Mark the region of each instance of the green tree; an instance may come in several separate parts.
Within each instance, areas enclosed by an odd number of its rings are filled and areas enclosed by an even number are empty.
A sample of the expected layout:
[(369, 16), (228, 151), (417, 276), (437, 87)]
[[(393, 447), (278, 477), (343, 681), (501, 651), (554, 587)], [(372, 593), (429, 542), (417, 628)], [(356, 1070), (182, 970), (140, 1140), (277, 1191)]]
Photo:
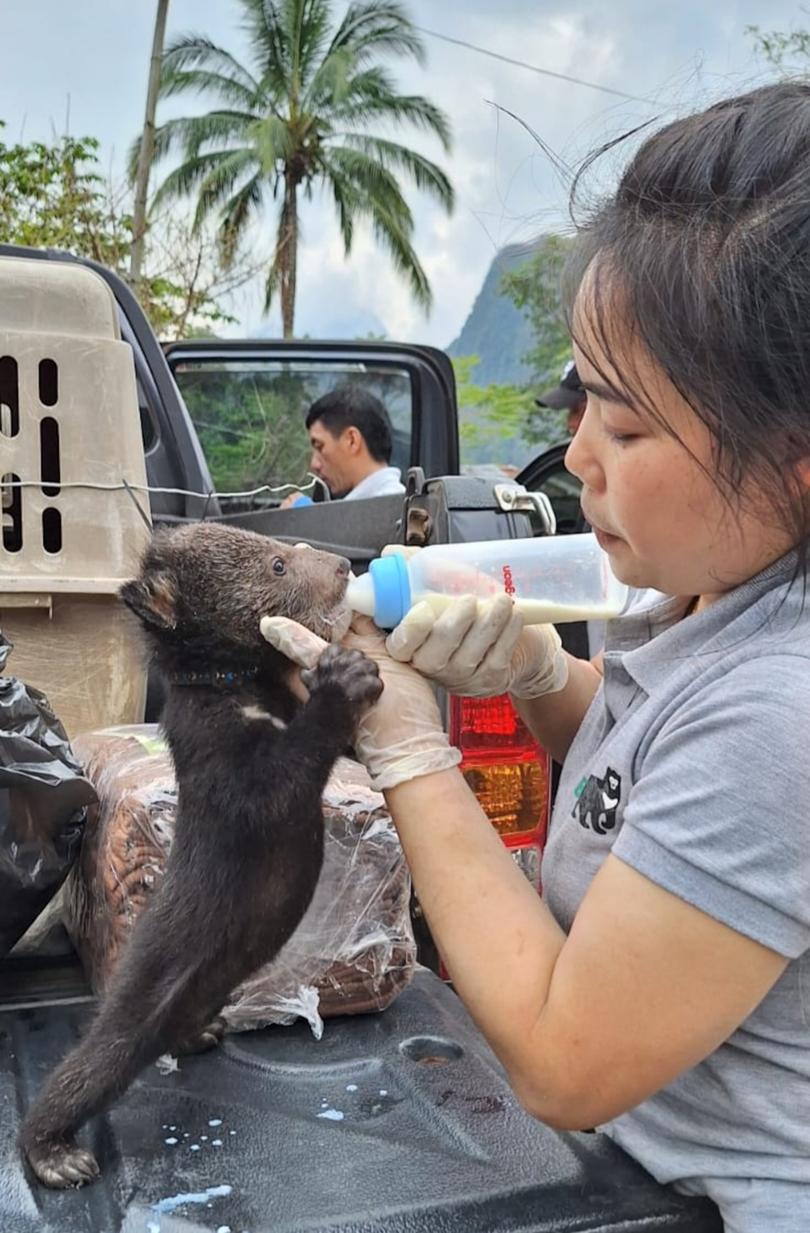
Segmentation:
[(534, 339), (533, 345), (524, 357), (531, 367), (532, 382), (525, 386), (491, 384), (483, 387), (474, 383), (473, 370), (478, 361), (477, 355), (454, 360), (458, 393), (460, 437), (463, 462), (468, 463), (493, 462), (521, 467), (542, 447), (564, 439), (564, 413), (538, 407), (535, 400), (538, 389), (555, 382), (571, 352), (571, 342), (561, 300), (562, 273), (571, 241), (558, 235), (545, 236), (528, 261), (502, 275), (501, 290), (528, 318)]
[(224, 262), (220, 246), (209, 230), (194, 229), (191, 220), (167, 213), (152, 222), (146, 238), (145, 256), (146, 268), (139, 285), (139, 298), (159, 336), (172, 340), (211, 334), (218, 326), (236, 321), (227, 308), (231, 294), (259, 275), (266, 262), (260, 253), (251, 253), (245, 245)]
[(565, 237), (550, 235), (545, 237), (527, 261), (503, 275), (500, 289), (528, 318), (534, 338), (533, 346), (523, 357), (531, 366), (532, 382), (525, 386), (491, 384), (484, 387), (474, 384), (472, 371), (478, 362), (477, 356), (454, 360), (458, 392), (460, 436), (463, 462), (468, 463), (493, 462), (521, 467), (542, 447), (564, 439), (564, 413), (538, 407), (535, 400), (538, 389), (556, 382), (565, 363), (571, 354), (571, 343), (561, 299), (561, 279), (570, 244)]
[[(181, 164), (167, 176), (156, 195), (156, 203), (196, 194), (196, 225), (215, 215), (223, 251), (227, 256), (269, 197), (280, 202), (274, 254), (266, 280), (266, 308), (279, 293), (285, 338), (294, 332), (300, 198), (310, 199), (317, 185), (325, 188), (334, 202), (346, 256), (351, 252), (356, 223), (369, 220), (376, 239), (386, 248), (421, 306), (431, 302), (430, 285), (412, 244), (414, 221), (398, 180), (404, 177), (450, 212), (453, 204), (453, 188), (442, 168), (405, 145), (369, 131), (372, 127), (407, 124), (438, 137), (446, 152), (450, 147), (450, 126), (444, 113), (424, 96), (400, 94), (382, 58), (405, 54), (423, 61), (423, 44), (402, 5), (394, 0), (352, 0), (340, 22), (334, 22), (332, 0), (239, 0), (252, 46), (251, 69), (201, 34), (178, 37), (164, 54), (160, 97), (202, 92), (218, 99), (218, 107), (204, 115), (167, 120), (156, 132), (156, 160), (179, 150)], [(132, 150), (133, 167), (138, 158), (139, 140)]]
[[(59, 249), (93, 259), (126, 277), (129, 268), (133, 227), (127, 191), (117, 191), (100, 172), (98, 157), (99, 142), (93, 138), (64, 136), (51, 143), (38, 142), (6, 144), (0, 140), (0, 241), (11, 244)], [(232, 254), (226, 268), (218, 246), (206, 232), (192, 233), (191, 223), (167, 214), (157, 220), (149, 236), (145, 257), (145, 275), (139, 287), (141, 302), (156, 331), (165, 337), (179, 338), (232, 320), (223, 305), (229, 293), (256, 275), (263, 262), (242, 252)]]
[(311, 449), (304, 424), (305, 410), (317, 393), (316, 387), (305, 374), (289, 374), (269, 365), (264, 368), (234, 365), (218, 369), (211, 365), (189, 364), (176, 374), (184, 400), (195, 425), (217, 490), (223, 492), (246, 491), (266, 484), (305, 483)]
[(788, 32), (776, 31), (763, 31), (757, 26), (747, 26), (746, 31), (753, 39), (755, 51), (765, 59), (780, 75), (802, 71), (806, 73), (810, 56), (810, 30), (798, 29)]
[(51, 144), (38, 142), (6, 144), (0, 139), (0, 238), (7, 243), (27, 246), (61, 248), (87, 256), (118, 269), (129, 249), (130, 231), (128, 218), (119, 212), (107, 193), (98, 168), (98, 143), (94, 138), (65, 136)]
[(546, 237), (529, 260), (518, 268), (505, 274), (502, 281), (502, 291), (528, 316), (534, 337), (534, 344), (525, 357), (531, 367), (533, 377), (539, 387), (554, 382), (571, 353), (571, 341), (561, 299), (561, 280), (571, 241), (564, 237), (552, 234)]
[(459, 432), (462, 464), (493, 463), (522, 469), (539, 450), (564, 437), (564, 416), (562, 412), (536, 407), (534, 390), (527, 387), (493, 384), (479, 386), (473, 382), (473, 371), (479, 360), (477, 356), (454, 358), (453, 363), (456, 380), (459, 411)]

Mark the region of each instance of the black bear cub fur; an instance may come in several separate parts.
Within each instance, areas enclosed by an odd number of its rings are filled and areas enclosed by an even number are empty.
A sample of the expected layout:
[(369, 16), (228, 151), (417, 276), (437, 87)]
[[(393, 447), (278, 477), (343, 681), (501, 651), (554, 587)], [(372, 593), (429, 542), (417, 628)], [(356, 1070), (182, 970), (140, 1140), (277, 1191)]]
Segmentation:
[(94, 1156), (75, 1142), (77, 1129), (120, 1097), (141, 1070), (162, 1055), (215, 1044), (223, 1031), (218, 1015), (233, 988), (276, 954), (298, 925), (312, 897), (324, 855), (321, 795), (334, 760), (351, 744), (357, 723), (383, 689), (376, 665), (360, 653), (331, 645), (305, 677), (311, 697), (302, 705), (291, 688), (292, 665), (260, 637), (259, 620), (265, 614), (293, 617), (328, 640), (349, 625), (344, 599), (349, 569), (346, 559), (225, 526), (203, 523), (156, 535), (144, 555), (138, 578), (122, 586), (120, 596), (142, 621), (154, 662), (165, 678), (167, 694), (162, 723), (177, 770), (178, 808), (174, 840), (161, 885), (138, 921), (96, 1017), (82, 1040), (48, 1079), (25, 1118), (20, 1134), (21, 1149), (40, 1182), (53, 1187), (80, 1186), (100, 1173)]

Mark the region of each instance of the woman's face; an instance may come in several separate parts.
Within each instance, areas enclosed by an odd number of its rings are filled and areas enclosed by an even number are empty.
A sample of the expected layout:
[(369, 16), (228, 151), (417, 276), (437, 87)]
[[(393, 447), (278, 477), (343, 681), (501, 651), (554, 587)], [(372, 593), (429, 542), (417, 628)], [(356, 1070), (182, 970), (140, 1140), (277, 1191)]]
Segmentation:
[[(616, 363), (633, 374), (633, 388), (640, 388), (663, 422), (615, 395), (583, 351), (575, 345), (577, 371), (588, 395), (584, 417), (566, 454), (566, 467), (582, 481), (582, 509), (619, 579), (632, 587), (654, 588), (668, 594), (700, 597), (701, 607), (751, 577), (788, 551), (793, 541), (756, 485), (748, 480), (729, 502), (718, 484), (711, 434), (639, 343), (629, 343), (624, 355), (616, 345)], [(587, 279), (578, 298), (574, 326), (586, 349), (619, 392), (624, 388), (621, 378), (597, 344), (593, 331), (587, 327)]]

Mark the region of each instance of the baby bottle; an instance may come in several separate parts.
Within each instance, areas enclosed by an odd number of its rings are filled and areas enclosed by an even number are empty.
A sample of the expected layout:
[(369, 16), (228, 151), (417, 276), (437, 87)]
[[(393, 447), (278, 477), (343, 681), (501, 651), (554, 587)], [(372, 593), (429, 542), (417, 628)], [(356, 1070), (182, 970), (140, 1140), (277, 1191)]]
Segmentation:
[(473, 595), (485, 601), (504, 591), (523, 615), (525, 624), (558, 623), (614, 618), (624, 610), (628, 596), (628, 588), (614, 577), (607, 557), (591, 533), (555, 537), (432, 545), (407, 558), (395, 553), (372, 561), (368, 573), (348, 582), (347, 601), (353, 610), (371, 616), (380, 628), (394, 628), (414, 604), (425, 601), (439, 612), (460, 595)]

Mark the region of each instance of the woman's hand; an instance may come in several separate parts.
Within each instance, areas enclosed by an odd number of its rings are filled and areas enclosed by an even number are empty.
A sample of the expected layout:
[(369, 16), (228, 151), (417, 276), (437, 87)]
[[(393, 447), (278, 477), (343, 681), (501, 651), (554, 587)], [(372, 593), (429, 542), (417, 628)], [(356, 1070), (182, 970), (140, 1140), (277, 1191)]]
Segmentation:
[[(392, 659), (386, 650), (384, 634), (367, 618), (356, 617), (342, 644), (364, 652), (378, 664), (384, 687), (382, 696), (361, 721), (355, 737), (355, 751), (368, 770), (374, 787), (380, 790), (390, 788), (420, 776), (455, 767), (460, 760), (460, 752), (449, 744), (432, 690), (428, 682), (408, 665)], [(264, 617), (260, 624), (262, 636), (296, 665), (306, 668), (313, 667), (328, 644), (303, 626), (286, 618)]]
[(453, 601), (438, 615), (428, 603), (417, 603), (387, 638), (386, 647), (392, 659), (407, 663), (454, 694), (477, 697), (509, 693), (522, 698), (537, 697), (562, 690), (568, 678), (568, 665), (557, 631), (550, 625), (524, 627), (522, 617), (506, 594), (490, 600), (478, 600), (473, 596), (463, 596)]

